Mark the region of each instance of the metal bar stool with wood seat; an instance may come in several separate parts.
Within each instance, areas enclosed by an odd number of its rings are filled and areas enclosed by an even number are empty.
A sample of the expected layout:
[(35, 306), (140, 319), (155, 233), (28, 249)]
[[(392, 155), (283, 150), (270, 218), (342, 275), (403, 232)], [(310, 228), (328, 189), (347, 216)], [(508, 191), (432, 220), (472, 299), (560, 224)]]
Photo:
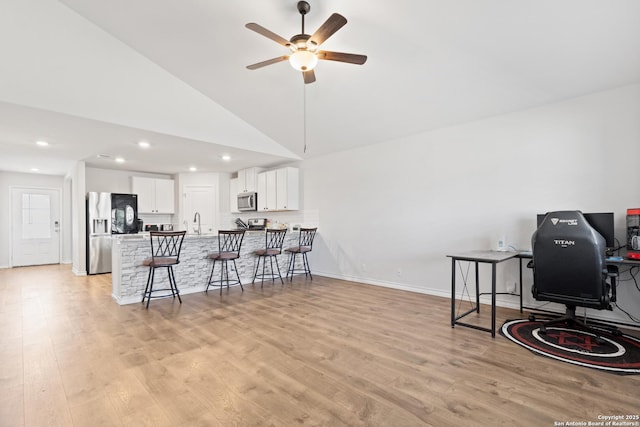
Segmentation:
[[(254, 254), (258, 257), (253, 282), (259, 277), (261, 280), (261, 287), (263, 287), (265, 277), (269, 277), (273, 283), (277, 277), (284, 284), (276, 257), (282, 253), (282, 248), (287, 229), (267, 229), (265, 235), (265, 248), (254, 251)], [(265, 273), (266, 259), (269, 258), (270, 264), (270, 273)], [(258, 271), (262, 259), (262, 274), (258, 275)], [(273, 264), (274, 258), (277, 270), (277, 276), (274, 272)]]
[[(182, 303), (177, 286), (172, 266), (179, 265), (179, 257), (183, 241), (186, 231), (165, 232), (150, 231), (151, 253), (151, 257), (144, 260), (142, 264), (149, 267), (149, 274), (142, 300), (143, 304), (146, 298), (147, 300), (146, 308), (149, 308), (150, 298), (159, 298), (171, 296), (176, 297)], [(156, 268), (166, 268), (170, 287), (161, 289), (153, 289), (154, 276)], [(151, 295), (155, 292), (161, 291), (171, 291), (171, 294)]]
[[(312, 245), (317, 229), (318, 228), (300, 228), (299, 239), (298, 246), (285, 249), (286, 252), (289, 252), (289, 260), (287, 276), (291, 275), (290, 280), (293, 280), (293, 274), (304, 274), (312, 279), (311, 273), (307, 256), (308, 253), (312, 251)], [(296, 269), (295, 266), (296, 257), (300, 253), (302, 256), (303, 265), (302, 269)]]
[[(240, 257), (240, 251), (245, 231), (243, 230), (220, 230), (218, 233), (218, 253), (209, 254), (208, 258), (213, 260), (211, 272), (205, 292), (208, 292), (209, 286), (218, 283), (220, 284), (220, 295), (222, 295), (223, 284), (226, 282), (228, 290), (230, 284), (239, 284), (243, 292), (243, 289), (235, 261)], [(232, 260), (237, 279), (231, 282), (229, 279), (228, 262)], [(220, 280), (212, 280), (214, 273), (216, 261), (221, 261)]]

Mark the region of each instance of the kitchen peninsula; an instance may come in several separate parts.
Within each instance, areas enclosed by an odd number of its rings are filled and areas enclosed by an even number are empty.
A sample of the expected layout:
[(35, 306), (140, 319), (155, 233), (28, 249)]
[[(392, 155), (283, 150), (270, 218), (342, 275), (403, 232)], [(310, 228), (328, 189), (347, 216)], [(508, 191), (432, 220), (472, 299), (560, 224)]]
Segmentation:
[[(142, 264), (143, 260), (150, 256), (151, 251), (149, 235), (123, 235), (115, 238), (112, 247), (112, 297), (121, 305), (140, 302), (146, 285), (149, 269)], [(208, 257), (209, 253), (218, 252), (218, 239), (217, 234), (187, 234), (184, 239), (180, 256), (180, 264), (174, 267), (174, 271), (178, 288), (181, 295), (205, 291), (213, 263)], [(265, 230), (246, 232), (243, 240), (240, 257), (236, 262), (240, 277), (243, 285), (252, 282), (257, 259), (252, 252), (265, 247)], [(285, 277), (289, 258), (284, 249), (298, 245), (299, 232), (288, 232), (284, 242), (282, 255), (277, 257), (281, 273)], [(167, 281), (166, 271), (157, 270), (155, 280), (156, 284)], [(215, 276), (219, 276), (220, 270), (217, 264)], [(230, 275), (234, 275), (230, 270)]]

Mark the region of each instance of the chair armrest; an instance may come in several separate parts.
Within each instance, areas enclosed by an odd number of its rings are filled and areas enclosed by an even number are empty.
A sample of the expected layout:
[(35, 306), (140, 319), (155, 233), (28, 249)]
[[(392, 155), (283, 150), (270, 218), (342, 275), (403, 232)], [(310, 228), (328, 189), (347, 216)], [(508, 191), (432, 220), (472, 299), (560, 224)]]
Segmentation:
[(611, 302), (617, 302), (617, 278), (619, 275), (619, 269), (617, 265), (607, 265), (606, 275), (610, 278), (611, 284)]

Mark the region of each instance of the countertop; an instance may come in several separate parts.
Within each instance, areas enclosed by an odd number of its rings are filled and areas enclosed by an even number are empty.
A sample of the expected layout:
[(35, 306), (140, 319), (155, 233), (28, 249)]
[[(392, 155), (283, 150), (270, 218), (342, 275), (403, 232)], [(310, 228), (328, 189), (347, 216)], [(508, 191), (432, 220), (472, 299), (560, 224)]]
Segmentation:
[[(140, 240), (148, 240), (150, 236), (150, 232), (141, 232), (136, 234), (116, 234), (112, 235), (112, 238), (123, 241)], [(203, 233), (199, 234), (191, 232), (189, 232), (185, 235), (185, 239), (201, 239), (214, 238), (218, 236), (218, 232)], [(246, 229), (245, 232), (250, 233), (256, 235), (265, 233), (265, 229), (254, 230)], [(289, 230), (288, 234), (292, 233), (297, 234), (297, 231), (291, 232)]]

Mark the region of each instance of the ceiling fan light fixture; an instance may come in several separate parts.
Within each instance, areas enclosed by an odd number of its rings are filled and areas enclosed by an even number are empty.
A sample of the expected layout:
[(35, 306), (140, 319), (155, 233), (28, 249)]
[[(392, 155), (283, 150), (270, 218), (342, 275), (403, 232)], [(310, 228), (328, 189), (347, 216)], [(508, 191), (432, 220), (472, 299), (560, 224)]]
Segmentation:
[(297, 8), (301, 16), (301, 32), (295, 35), (288, 40), (254, 22), (246, 23), (245, 27), (289, 49), (292, 54), (284, 55), (246, 66), (250, 70), (255, 70), (270, 65), (288, 60), (294, 69), (301, 72), (305, 85), (316, 81), (314, 69), (319, 59), (361, 65), (366, 62), (367, 57), (363, 55), (319, 50), (320, 46), (330, 37), (347, 23), (347, 18), (335, 12), (311, 35), (305, 32), (305, 15), (309, 13), (310, 9), (309, 3), (305, 1), (298, 1)]
[(318, 62), (318, 59), (315, 53), (307, 50), (298, 50), (289, 56), (289, 62), (293, 68), (299, 71), (309, 71), (314, 69)]

